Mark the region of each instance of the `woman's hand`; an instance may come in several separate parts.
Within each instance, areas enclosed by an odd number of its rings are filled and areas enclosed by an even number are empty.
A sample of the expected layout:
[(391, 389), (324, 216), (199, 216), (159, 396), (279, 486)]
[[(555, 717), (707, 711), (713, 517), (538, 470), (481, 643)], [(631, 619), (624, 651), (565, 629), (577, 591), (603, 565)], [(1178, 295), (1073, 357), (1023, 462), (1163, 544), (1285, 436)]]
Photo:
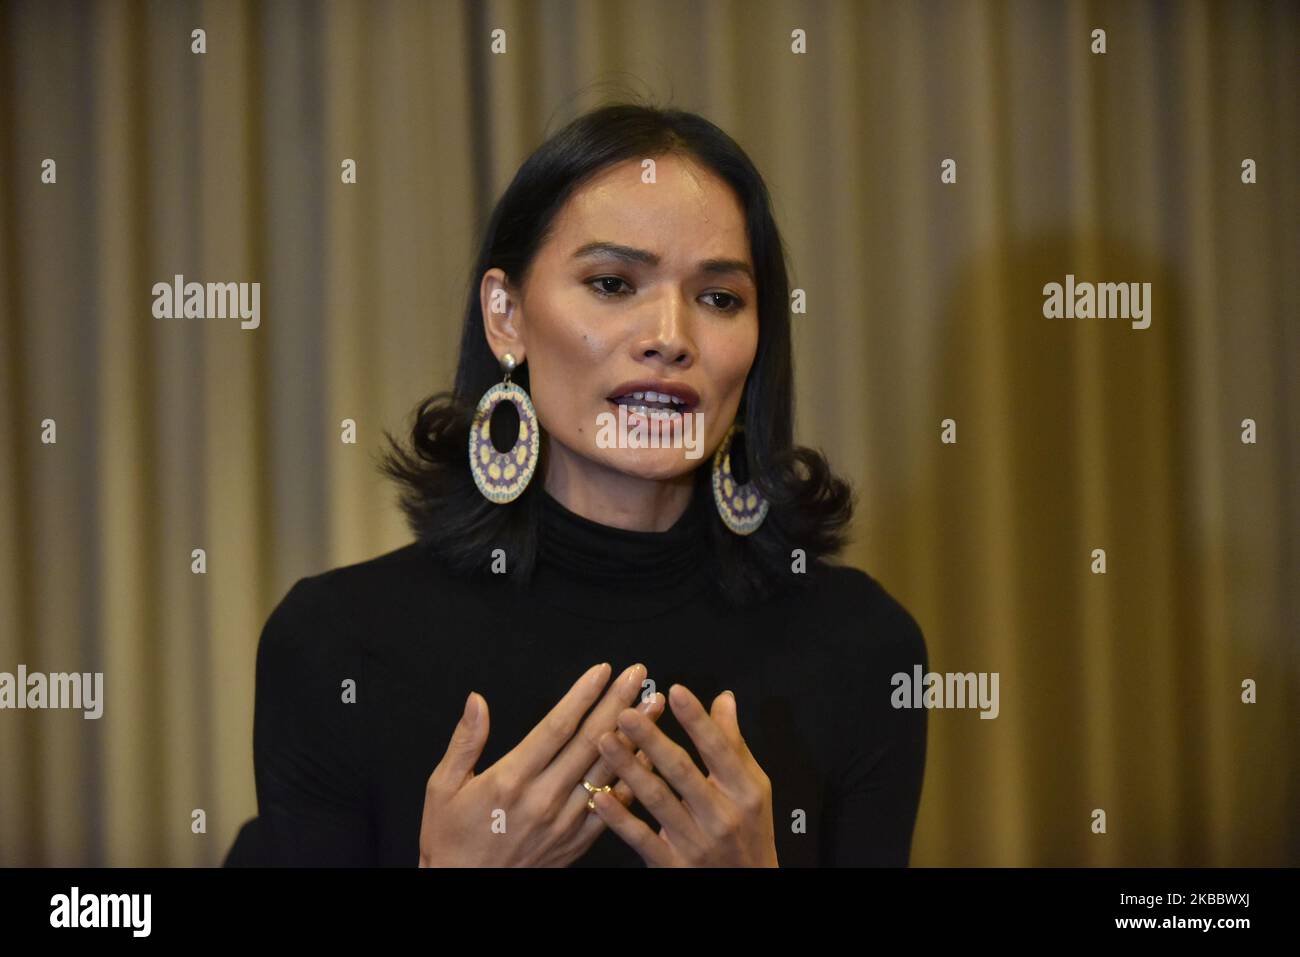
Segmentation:
[[(734, 697), (726, 691), (714, 700), (711, 715), (684, 685), (671, 686), (669, 699), (678, 720), (691, 737), (710, 772), (705, 779), (686, 750), (667, 737), (655, 724), (628, 708), (618, 716), (618, 723), (630, 741), (625, 742), (612, 732), (601, 736), (600, 749), (614, 773), (618, 773), (661, 826), (658, 835), (627, 809), (626, 803), (610, 800), (603, 794), (593, 796), (600, 817), (652, 867), (695, 866), (724, 867), (778, 866), (774, 835), (771, 784), (741, 736)], [(631, 751), (638, 744), (658, 768), (663, 778), (640, 764)], [(676, 798), (664, 779), (683, 797)]]
[[(590, 796), (582, 784), (584, 778), (597, 788), (609, 783), (615, 776), (598, 754), (595, 741), (614, 727), (617, 715), (637, 700), (647, 670), (640, 664), (626, 670), (584, 722), (584, 716), (609, 679), (610, 668), (606, 663), (589, 669), (518, 745), (480, 775), (473, 771), (488, 737), (488, 703), (473, 693), (444, 755), (428, 780), (419, 841), (419, 866), (566, 866), (583, 854), (604, 828), (603, 820), (586, 806)], [(634, 710), (651, 724), (662, 714), (664, 698), (657, 694)], [(607, 795), (623, 806), (633, 800), (631, 790), (620, 780)], [(627, 745), (629, 760), (648, 774), (652, 764), (643, 752), (632, 758), (630, 741), (619, 733), (616, 739)]]

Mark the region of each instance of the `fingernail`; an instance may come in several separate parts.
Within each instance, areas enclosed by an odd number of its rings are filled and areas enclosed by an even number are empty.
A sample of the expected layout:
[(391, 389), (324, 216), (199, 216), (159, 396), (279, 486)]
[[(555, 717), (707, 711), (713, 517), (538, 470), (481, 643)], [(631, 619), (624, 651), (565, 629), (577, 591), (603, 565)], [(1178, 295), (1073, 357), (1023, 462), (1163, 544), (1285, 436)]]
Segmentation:
[(644, 675), (639, 672), (638, 669), (645, 670), (644, 664), (639, 663), (631, 667), (628, 672), (627, 679), (629, 684), (639, 684)]
[(471, 728), (476, 724), (477, 716), (477, 703), (472, 690), (467, 697), (463, 714), (463, 719)]
[(591, 680), (595, 683), (603, 685), (607, 679), (611, 666), (607, 661), (596, 666)]
[(735, 700), (735, 696), (734, 693), (730, 690), (726, 690), (724, 693), (728, 695), (732, 698), (734, 704)]

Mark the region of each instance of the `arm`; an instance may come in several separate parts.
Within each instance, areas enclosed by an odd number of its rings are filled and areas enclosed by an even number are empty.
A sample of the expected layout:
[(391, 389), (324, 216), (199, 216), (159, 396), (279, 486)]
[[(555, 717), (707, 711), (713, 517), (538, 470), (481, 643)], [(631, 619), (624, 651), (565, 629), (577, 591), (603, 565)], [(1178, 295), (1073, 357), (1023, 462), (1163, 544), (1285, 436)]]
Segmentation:
[[(360, 646), (323, 602), (320, 579), (299, 580), (267, 619), (257, 651), (254, 721), (254, 764), (259, 813), (256, 830), (257, 858), (263, 864), (299, 866), (364, 866), (373, 864), (372, 828), (367, 805), (361, 710), (366, 706)], [(355, 703), (344, 702), (343, 681), (350, 678), (356, 682)]]
[(864, 651), (865, 670), (853, 670), (859, 677), (845, 692), (851, 710), (842, 734), (847, 748), (827, 797), (827, 818), (820, 858), (820, 866), (907, 866), (923, 778), (927, 735), (927, 709), (894, 709), (891, 704), (891, 676), (899, 672), (911, 675), (916, 664), (928, 671), (927, 652), (922, 632), (910, 613), (887, 595), (878, 612), (868, 618), (868, 644)]

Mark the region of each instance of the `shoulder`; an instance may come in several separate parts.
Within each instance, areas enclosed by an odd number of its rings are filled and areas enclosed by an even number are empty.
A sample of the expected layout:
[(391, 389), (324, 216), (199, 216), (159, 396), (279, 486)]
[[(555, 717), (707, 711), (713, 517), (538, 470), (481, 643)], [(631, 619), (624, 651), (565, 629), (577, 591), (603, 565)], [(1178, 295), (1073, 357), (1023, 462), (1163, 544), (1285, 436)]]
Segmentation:
[(819, 562), (814, 567), (812, 579), (799, 600), (795, 627), (802, 627), (809, 638), (816, 637), (837, 660), (849, 664), (852, 678), (861, 679), (865, 671), (874, 676), (903, 669), (910, 673), (914, 664), (928, 665), (926, 643), (921, 625), (904, 604), (875, 577), (856, 567)]
[(359, 653), (358, 643), (369, 628), (382, 625), (391, 611), (401, 607), (403, 597), (429, 587), (440, 573), (437, 564), (421, 544), (416, 541), (374, 557), (298, 578), (269, 614), (260, 642), (258, 655), (322, 661)]
[(426, 548), (416, 541), (374, 557), (298, 578), (274, 611), (291, 616), (329, 616), (346, 607), (356, 607), (358, 602), (377, 604), (398, 597), (404, 592), (426, 586), (441, 570)]
[(418, 542), (411, 543), (373, 557), (300, 578), (294, 586), (303, 597), (320, 599), (329, 596), (371, 594), (382, 596), (398, 591), (403, 587), (424, 583), (440, 568), (425, 546)]

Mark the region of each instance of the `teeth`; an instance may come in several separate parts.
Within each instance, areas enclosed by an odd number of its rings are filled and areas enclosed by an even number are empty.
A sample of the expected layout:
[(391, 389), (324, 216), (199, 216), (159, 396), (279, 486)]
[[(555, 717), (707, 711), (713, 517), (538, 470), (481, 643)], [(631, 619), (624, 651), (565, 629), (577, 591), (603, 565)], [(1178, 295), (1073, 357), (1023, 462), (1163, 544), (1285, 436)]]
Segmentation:
[(679, 397), (653, 391), (635, 391), (618, 397), (616, 401), (620, 401), (624, 404), (631, 404), (626, 400), (635, 400), (675, 407), (685, 407), (688, 403)]
[(626, 407), (630, 413), (635, 413), (650, 418), (662, 419), (665, 418), (680, 418), (682, 413), (676, 409), (668, 410), (656, 407), (652, 408), (645, 405), (635, 405), (627, 404)]

